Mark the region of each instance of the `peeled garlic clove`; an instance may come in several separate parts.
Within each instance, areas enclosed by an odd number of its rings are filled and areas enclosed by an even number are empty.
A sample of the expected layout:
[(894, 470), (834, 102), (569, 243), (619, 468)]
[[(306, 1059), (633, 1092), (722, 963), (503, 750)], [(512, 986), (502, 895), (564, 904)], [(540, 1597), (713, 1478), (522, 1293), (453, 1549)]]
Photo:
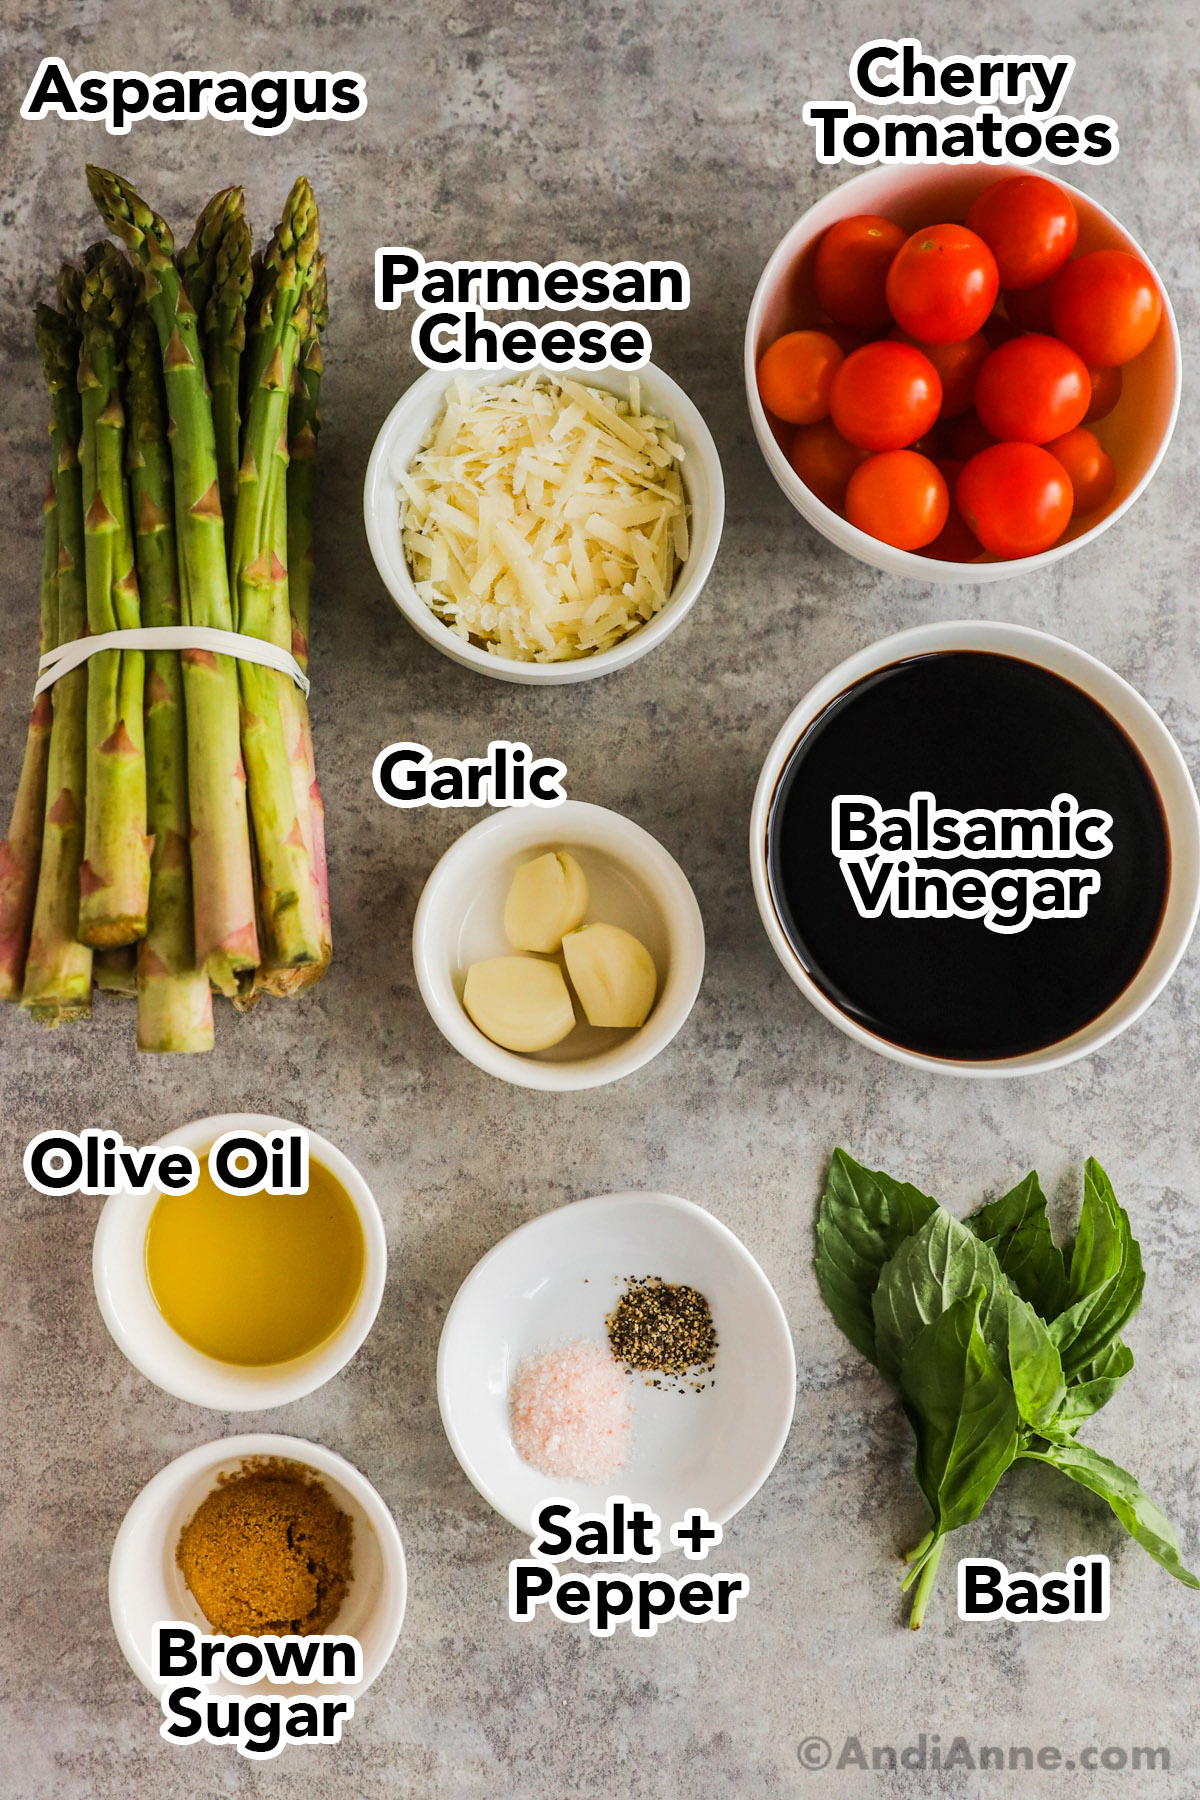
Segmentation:
[(568, 973), (592, 1026), (635, 1028), (643, 1024), (653, 1006), (657, 990), (657, 975), (653, 959), (640, 941), (624, 929), (599, 922), (565, 935), (562, 946)]
[(588, 883), (579, 864), (568, 852), (560, 851), (547, 853), (519, 867), (512, 880), (504, 912), (504, 928), (510, 943), (518, 950), (553, 953), (560, 949), (563, 936), (581, 924), (588, 906)]
[(576, 1023), (572, 1001), (559, 965), (523, 956), (501, 956), (471, 965), (468, 971), (462, 1003), (471, 1019), (490, 1040), (509, 1050), (526, 1053), (548, 1049), (566, 1037)]

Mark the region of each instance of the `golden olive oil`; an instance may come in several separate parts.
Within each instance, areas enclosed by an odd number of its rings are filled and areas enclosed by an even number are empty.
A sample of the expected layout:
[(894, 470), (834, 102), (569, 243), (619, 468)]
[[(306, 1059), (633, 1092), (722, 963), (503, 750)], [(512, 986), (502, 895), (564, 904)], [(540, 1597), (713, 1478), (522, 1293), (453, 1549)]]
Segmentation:
[(285, 1362), (313, 1351), (340, 1328), (357, 1299), (365, 1271), (365, 1240), (357, 1209), (345, 1188), (329, 1170), (310, 1157), (308, 1191), (301, 1195), (227, 1194), (214, 1184), (203, 1157), (197, 1187), (190, 1193), (159, 1196), (147, 1232), (145, 1254), (148, 1283), (164, 1319), (181, 1338), (208, 1356), (236, 1365), (263, 1366)]

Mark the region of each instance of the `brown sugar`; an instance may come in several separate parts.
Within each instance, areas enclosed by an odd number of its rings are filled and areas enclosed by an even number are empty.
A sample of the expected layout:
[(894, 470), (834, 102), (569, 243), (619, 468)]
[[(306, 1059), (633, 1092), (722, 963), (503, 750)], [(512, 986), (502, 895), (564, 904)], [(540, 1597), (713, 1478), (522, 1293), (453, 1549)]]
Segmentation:
[(175, 1557), (189, 1588), (213, 1630), (230, 1635), (306, 1635), (323, 1632), (334, 1620), (346, 1596), (351, 1572), (352, 1523), (310, 1471), (297, 1464), (277, 1461), (247, 1466), (241, 1473), (223, 1478), (202, 1503), (181, 1533)]

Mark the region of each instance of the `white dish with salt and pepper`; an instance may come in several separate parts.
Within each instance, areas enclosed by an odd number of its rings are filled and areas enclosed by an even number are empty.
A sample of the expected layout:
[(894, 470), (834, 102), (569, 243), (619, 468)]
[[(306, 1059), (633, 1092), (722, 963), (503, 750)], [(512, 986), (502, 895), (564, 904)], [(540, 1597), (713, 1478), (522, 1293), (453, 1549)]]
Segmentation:
[[(739, 1239), (713, 1216), (688, 1200), (659, 1193), (624, 1193), (579, 1201), (532, 1220), (493, 1246), (464, 1281), (445, 1320), (438, 1356), (438, 1394), (444, 1430), (465, 1473), (486, 1501), (523, 1532), (531, 1534), (536, 1510), (550, 1497), (568, 1498), (587, 1510), (601, 1508), (612, 1494), (652, 1508), (666, 1530), (696, 1506), (723, 1524), (747, 1504), (773, 1470), (790, 1428), (795, 1399), (796, 1361), (784, 1311), (765, 1273)], [(651, 1373), (629, 1374), (632, 1419), (630, 1453), (624, 1469), (604, 1482), (590, 1483), (542, 1474), (518, 1455), (510, 1426), (510, 1388), (519, 1365), (539, 1352), (585, 1339), (607, 1347), (606, 1321), (632, 1277), (692, 1286), (708, 1301), (717, 1341), (713, 1370), (655, 1387)]]

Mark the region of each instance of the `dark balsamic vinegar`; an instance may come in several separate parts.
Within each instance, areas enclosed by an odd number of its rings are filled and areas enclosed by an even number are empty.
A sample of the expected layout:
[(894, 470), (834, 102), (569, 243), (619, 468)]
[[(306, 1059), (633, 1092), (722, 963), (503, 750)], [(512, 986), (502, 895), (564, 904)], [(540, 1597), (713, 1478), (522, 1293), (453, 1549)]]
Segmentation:
[[(1031, 1052), (1062, 1040), (1100, 1015), (1132, 981), (1155, 939), (1164, 910), (1170, 867), (1169, 840), (1158, 790), (1139, 752), (1115, 720), (1076, 685), (1034, 664), (995, 653), (955, 651), (909, 659), (880, 670), (844, 691), (803, 733), (779, 778), (768, 822), (767, 858), (773, 899), (782, 927), (811, 978), (835, 1005), (864, 1028), (900, 1047), (939, 1057), (979, 1061)], [(832, 802), (841, 794), (872, 795), (884, 809), (905, 807), (918, 792), (933, 792), (939, 808), (1042, 809), (1063, 793), (1112, 814), (1112, 853), (1094, 865), (1102, 880), (1081, 918), (1034, 918), (1024, 930), (1007, 934), (991, 930), (977, 919), (861, 917), (831, 843)], [(945, 861), (940, 868), (985, 871), (1012, 862), (1000, 855), (994, 862)], [(1081, 866), (1070, 857), (1037, 861), (1036, 870)]]

